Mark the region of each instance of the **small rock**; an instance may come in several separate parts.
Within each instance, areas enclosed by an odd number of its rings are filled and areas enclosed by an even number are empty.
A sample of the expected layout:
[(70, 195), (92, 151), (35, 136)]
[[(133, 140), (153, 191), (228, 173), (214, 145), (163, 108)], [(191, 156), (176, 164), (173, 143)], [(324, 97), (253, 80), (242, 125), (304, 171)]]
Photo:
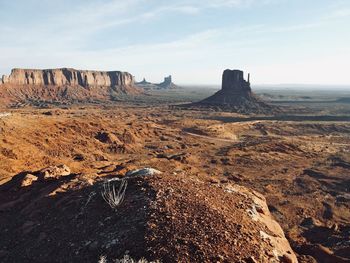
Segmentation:
[(38, 177), (32, 174), (27, 174), (23, 179), (21, 185), (21, 187), (24, 187), (32, 185), (33, 183), (34, 182), (38, 180)]
[(127, 172), (126, 175), (127, 176), (150, 176), (155, 175), (163, 173), (162, 172), (156, 169), (152, 168), (142, 168), (140, 169), (132, 170)]

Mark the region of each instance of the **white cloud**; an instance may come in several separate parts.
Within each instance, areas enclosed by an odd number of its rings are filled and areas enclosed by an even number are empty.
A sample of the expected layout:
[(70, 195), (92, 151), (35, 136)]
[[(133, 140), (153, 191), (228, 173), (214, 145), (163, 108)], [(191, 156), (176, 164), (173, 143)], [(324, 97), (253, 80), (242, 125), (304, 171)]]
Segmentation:
[(346, 9), (342, 8), (344, 9), (340, 9), (332, 11), (329, 15), (328, 15), (325, 17), (329, 19), (340, 18), (349, 17), (350, 15), (350, 8), (344, 8)]

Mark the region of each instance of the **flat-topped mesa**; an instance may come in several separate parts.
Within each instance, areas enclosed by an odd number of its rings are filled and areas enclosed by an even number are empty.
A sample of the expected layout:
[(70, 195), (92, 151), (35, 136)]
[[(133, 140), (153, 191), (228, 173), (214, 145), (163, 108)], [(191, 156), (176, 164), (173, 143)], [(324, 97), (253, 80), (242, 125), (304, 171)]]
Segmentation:
[(222, 91), (225, 92), (235, 93), (242, 94), (251, 94), (251, 89), (249, 79), (249, 73), (248, 76), (248, 81), (245, 80), (243, 71), (239, 70), (231, 70), (227, 69), (223, 72), (222, 81)]
[(19, 69), (17, 68), (12, 70), (10, 76), (3, 76), (1, 80), (1, 84), (7, 83), (17, 85), (40, 85), (65, 86), (99, 87), (132, 86), (134, 85), (134, 78), (130, 73), (118, 71), (101, 71), (77, 70), (68, 68), (52, 69), (46, 69), (42, 70), (38, 69)]

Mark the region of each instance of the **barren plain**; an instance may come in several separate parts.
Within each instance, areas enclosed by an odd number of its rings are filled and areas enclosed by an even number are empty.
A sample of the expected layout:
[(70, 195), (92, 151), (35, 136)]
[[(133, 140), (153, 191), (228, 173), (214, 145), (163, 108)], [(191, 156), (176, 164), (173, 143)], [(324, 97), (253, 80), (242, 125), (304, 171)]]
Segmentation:
[[(242, 215), (247, 209), (244, 198), (238, 202), (227, 195), (232, 187), (246, 187), (262, 194), (274, 219), (280, 224), (299, 262), (350, 262), (350, 121), (348, 104), (329, 106), (327, 112), (322, 112), (313, 104), (301, 103), (298, 108), (304, 115), (265, 116), (241, 115), (235, 113), (184, 109), (168, 104), (175, 95), (165, 91), (152, 96), (159, 97), (159, 103), (149, 102), (147, 96), (137, 102), (39, 107), (3, 108), (0, 115), (0, 257), (6, 262), (62, 262), (68, 257), (75, 262), (95, 262), (104, 255), (109, 259), (122, 258), (125, 253), (133, 257), (166, 262), (275, 262), (276, 255), (267, 253), (272, 241), (266, 240), (257, 226)], [(122, 178), (131, 170), (150, 167), (163, 173), (151, 177), (130, 179), (123, 202), (115, 212), (102, 200), (97, 183), (107, 178)], [(37, 172), (44, 168), (63, 164), (70, 168), (70, 175), (43, 182)], [(293, 255), (280, 255), (280, 262), (294, 262)], [(178, 92), (185, 94), (189, 91), (183, 90)]]

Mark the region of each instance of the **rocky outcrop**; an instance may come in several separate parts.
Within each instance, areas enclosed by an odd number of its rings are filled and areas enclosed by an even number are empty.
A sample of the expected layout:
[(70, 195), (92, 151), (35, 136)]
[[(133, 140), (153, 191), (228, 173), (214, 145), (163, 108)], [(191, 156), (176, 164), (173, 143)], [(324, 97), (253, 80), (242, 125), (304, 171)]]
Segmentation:
[[(134, 258), (144, 257), (150, 260), (166, 262), (266, 262), (297, 263), (297, 258), (278, 223), (274, 220), (262, 195), (245, 187), (229, 183), (213, 182), (212, 178), (193, 176), (184, 172), (175, 176), (171, 171), (163, 173), (154, 168), (118, 165), (110, 172), (66, 174), (64, 170), (48, 180), (42, 180), (39, 175), (47, 169), (56, 174), (56, 168), (50, 167), (25, 177), (23, 172), (15, 176), (11, 180), (0, 186), (0, 230), (2, 234), (0, 244), (2, 251), (2, 262), (35, 262), (39, 257), (42, 262), (52, 262), (52, 256), (55, 251), (55, 262), (65, 262), (68, 257), (71, 262), (95, 262), (98, 257), (105, 255), (109, 262), (122, 257), (126, 251)], [(123, 199), (111, 210), (109, 201), (115, 200), (113, 196), (120, 196), (121, 185), (124, 190)], [(113, 175), (117, 170), (118, 176)]]
[(58, 179), (62, 177), (67, 176), (71, 174), (70, 168), (67, 166), (63, 164), (62, 165), (54, 166), (52, 166), (45, 168), (38, 172), (39, 175), (41, 179), (47, 180)]
[(253, 93), (250, 86), (249, 73), (247, 82), (244, 78), (243, 71), (239, 70), (231, 70), (227, 69), (223, 72), (222, 81), (222, 87), (220, 91), (209, 97), (197, 103), (193, 103), (191, 106), (211, 108), (236, 112), (243, 113), (271, 113), (277, 111), (278, 109), (269, 105), (264, 102)]
[(2, 76), (2, 84), (7, 83), (17, 85), (42, 85), (63, 86), (67, 85), (70, 86), (95, 87), (133, 86), (134, 82), (133, 76), (130, 73), (117, 71), (100, 71), (78, 70), (67, 68), (38, 70), (40, 69), (17, 69), (12, 70), (10, 76)]

